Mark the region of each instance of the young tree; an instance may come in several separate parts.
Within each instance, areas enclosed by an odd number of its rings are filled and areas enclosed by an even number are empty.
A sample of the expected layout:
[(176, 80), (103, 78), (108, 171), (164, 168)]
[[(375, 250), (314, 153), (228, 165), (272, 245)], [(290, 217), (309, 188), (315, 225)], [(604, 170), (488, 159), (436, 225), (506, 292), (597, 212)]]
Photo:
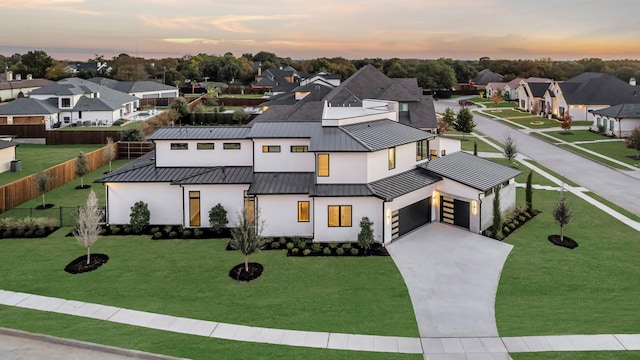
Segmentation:
[(473, 155), (476, 156), (478, 156), (478, 149), (477, 142), (474, 141), (473, 151)]
[(449, 129), (449, 123), (443, 118), (438, 117), (437, 120), (437, 128), (438, 134), (442, 134), (446, 133)]
[(86, 204), (84, 207), (79, 207), (78, 212), (78, 220), (77, 225), (73, 232), (74, 236), (80, 245), (87, 248), (87, 264), (90, 264), (90, 247), (98, 240), (100, 233), (100, 224), (101, 215), (98, 208), (98, 201), (94, 191), (92, 189), (88, 196)]
[(360, 231), (358, 235), (358, 243), (362, 249), (367, 250), (370, 248), (374, 241), (374, 232), (372, 227), (374, 223), (366, 216), (361, 219), (360, 224)]
[(105, 161), (107, 161), (109, 165), (109, 172), (113, 171), (112, 170), (112, 161), (115, 160), (116, 154), (116, 150), (114, 146), (113, 140), (111, 137), (107, 137), (107, 141), (105, 150), (104, 150), (103, 154)]
[(509, 161), (509, 165), (511, 166), (513, 161), (517, 155), (517, 147), (513, 138), (510, 134), (507, 134), (504, 139), (504, 142), (503, 153), (505, 156)]
[(39, 193), (42, 197), (42, 202), (43, 200), (42, 207), (44, 208), (46, 207), (45, 196), (45, 194), (48, 190), (52, 180), (49, 174), (44, 171), (40, 171), (35, 175), (35, 179), (37, 184)]
[(176, 111), (181, 118), (185, 117), (189, 114), (188, 103), (183, 97), (178, 97), (171, 103), (170, 108)]
[(627, 148), (633, 149), (637, 150), (636, 159), (640, 159), (640, 127), (636, 127), (631, 133), (625, 140), (625, 141)]
[(566, 134), (571, 129), (572, 117), (569, 113), (569, 111), (564, 111), (563, 115), (562, 113), (561, 123), (561, 127), (564, 131)]
[(227, 212), (225, 208), (219, 203), (213, 207), (209, 212), (209, 223), (212, 230), (217, 233), (220, 233), (222, 229), (226, 228), (228, 224)]
[(526, 206), (529, 211), (533, 210), (532, 203), (532, 170), (530, 170), (527, 176), (526, 187), (525, 193), (526, 201)]
[(131, 207), (130, 220), (130, 224), (134, 233), (138, 234), (142, 232), (150, 223), (150, 212), (148, 208), (148, 204), (142, 201), (138, 201)]
[(444, 110), (443, 115), (443, 119), (449, 126), (453, 125), (456, 119), (456, 115), (453, 109), (449, 107), (448, 107)]
[(563, 227), (568, 224), (571, 219), (572, 214), (565, 199), (564, 195), (562, 191), (558, 200), (553, 209), (552, 214), (557, 223), (560, 225), (560, 241), (562, 242), (564, 241), (563, 234)]
[(232, 236), (229, 244), (231, 248), (238, 250), (244, 255), (245, 272), (249, 272), (248, 261), (248, 257), (252, 254), (256, 252), (264, 246), (265, 241), (261, 234), (265, 224), (259, 220), (259, 211), (255, 218), (255, 222), (250, 216), (246, 216), (245, 212), (241, 212), (237, 214), (237, 222), (235, 227), (231, 231)]
[(496, 239), (502, 239), (502, 216), (500, 208), (500, 189), (496, 187), (493, 202), (493, 221), (492, 225), (495, 233)]
[(500, 104), (504, 99), (501, 95), (499, 90), (496, 90), (493, 94), (491, 98), (491, 100), (492, 104), (496, 106)]
[(79, 176), (80, 176), (81, 182), (80, 189), (84, 189), (85, 188), (83, 180), (84, 175), (86, 175), (88, 171), (88, 166), (86, 157), (84, 153), (85, 152), (80, 152), (76, 159), (75, 168), (75, 174)]
[(473, 120), (473, 116), (470, 111), (467, 107), (462, 107), (458, 113), (454, 125), (455, 130), (459, 131), (463, 133), (463, 141), (464, 139), (464, 135), (472, 132), (476, 125)]

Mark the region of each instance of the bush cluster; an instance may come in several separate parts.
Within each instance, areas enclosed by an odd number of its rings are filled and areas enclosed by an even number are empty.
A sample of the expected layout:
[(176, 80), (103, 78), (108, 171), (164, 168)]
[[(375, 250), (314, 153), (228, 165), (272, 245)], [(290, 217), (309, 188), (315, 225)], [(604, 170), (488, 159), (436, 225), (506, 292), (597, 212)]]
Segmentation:
[(16, 238), (45, 237), (57, 229), (57, 222), (54, 218), (40, 217), (32, 217), (16, 218), (9, 217), (0, 219), (0, 238)]
[(264, 250), (287, 250), (287, 256), (339, 256), (348, 255), (352, 256), (369, 255), (387, 255), (383, 249), (380, 244), (374, 244), (369, 246), (369, 248), (364, 248), (356, 242), (325, 242), (327, 243), (314, 242), (310, 239), (298, 237), (281, 237), (277, 238), (266, 238), (265, 243)]
[(501, 225), (501, 232), (498, 231), (492, 226), (483, 231), (482, 235), (501, 241), (520, 227), (541, 212), (534, 209), (529, 210), (523, 206), (518, 206), (513, 210), (506, 214)]

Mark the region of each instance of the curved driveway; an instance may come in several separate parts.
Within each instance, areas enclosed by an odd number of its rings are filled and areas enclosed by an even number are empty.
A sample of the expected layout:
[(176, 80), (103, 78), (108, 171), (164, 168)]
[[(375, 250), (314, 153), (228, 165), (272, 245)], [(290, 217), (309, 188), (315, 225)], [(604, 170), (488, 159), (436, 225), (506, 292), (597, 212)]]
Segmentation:
[[(508, 133), (515, 141), (519, 152), (547, 168), (580, 185), (635, 214), (640, 216), (640, 180), (627, 172), (614, 169), (541, 140), (496, 121), (474, 113), (474, 120), (477, 124), (476, 130), (496, 140), (501, 142)], [(458, 109), (457, 101), (449, 100), (439, 100), (434, 103), (438, 112), (442, 112), (447, 107)]]
[(497, 288), (503, 265), (513, 245), (496, 241), (453, 226), (436, 223), (432, 223), (416, 230), (388, 246), (387, 248), (403, 277), (411, 298), (421, 338), (468, 338), (497, 337), (498, 333), (495, 321), (494, 305)]

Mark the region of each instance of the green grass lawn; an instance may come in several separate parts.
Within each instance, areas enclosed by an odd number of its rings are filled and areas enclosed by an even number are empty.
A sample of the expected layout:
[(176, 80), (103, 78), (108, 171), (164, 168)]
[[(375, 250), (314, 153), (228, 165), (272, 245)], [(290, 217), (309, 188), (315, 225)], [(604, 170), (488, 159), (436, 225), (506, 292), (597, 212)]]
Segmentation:
[(562, 131), (549, 131), (544, 133), (560, 140), (567, 142), (585, 141), (606, 140), (611, 140), (611, 138), (603, 135), (586, 130), (569, 130), (569, 133)]
[(45, 239), (5, 239), (0, 242), (0, 289), (24, 292), (104, 304), (177, 316), (247, 325), (288, 329), (418, 337), (418, 331), (412, 307), (405, 284), (391, 257), (287, 257), (284, 250), (263, 251), (251, 256), (250, 260), (263, 264), (266, 268), (261, 278), (250, 283), (238, 282), (229, 278), (228, 271), (243, 259), (239, 251), (226, 251), (227, 240), (199, 240), (155, 241), (146, 236), (109, 236), (100, 238), (92, 248), (92, 252), (108, 254), (110, 258), (108, 263), (96, 271), (79, 275), (71, 275), (63, 271), (64, 265), (85, 252), (72, 237), (65, 236), (72, 228), (62, 228)]
[(517, 106), (516, 102), (503, 101), (497, 104), (492, 103), (490, 99), (481, 99), (478, 101), (473, 100), (476, 104), (480, 103), (489, 108), (513, 108)]
[(527, 112), (523, 112), (515, 109), (503, 109), (501, 110), (486, 110), (482, 112), (484, 112), (493, 115), (505, 118), (512, 117), (524, 116), (528, 116), (531, 114)]
[(32, 144), (20, 144), (16, 150), (16, 159), (20, 159), (22, 171), (18, 172), (5, 172), (0, 174), (0, 184), (4, 184), (38, 172), (71, 159), (76, 158), (80, 151), (87, 153), (103, 146), (101, 145), (54, 145)]
[(609, 160), (593, 154), (583, 150), (581, 146), (585, 144), (580, 144), (580, 147), (573, 146), (566, 144), (558, 144), (558, 146), (569, 151), (579, 154), (596, 162), (598, 162), (616, 169), (625, 170), (629, 170), (629, 168)]
[(510, 356), (515, 360), (545, 360), (549, 359), (560, 360), (634, 360), (640, 358), (640, 351), (595, 351), (591, 352), (547, 352), (525, 353), (511, 353)]
[(414, 360), (423, 359), (423, 355), (379, 353), (352, 351), (342, 351), (244, 342), (219, 339), (168, 332), (97, 320), (47, 312), (0, 306), (0, 326), (90, 342), (196, 360), (223, 359), (302, 359), (316, 360), (333, 359)]
[(477, 152), (490, 152), (494, 153), (501, 152), (480, 139), (476, 139), (472, 137), (466, 137), (466, 141), (461, 141), (461, 146), (462, 150), (469, 151), (473, 151), (474, 147), (474, 143), (477, 143)]
[(635, 166), (640, 166), (640, 160), (636, 158), (637, 152), (636, 150), (627, 148), (624, 142), (605, 142), (603, 143), (596, 143), (580, 144), (580, 147), (591, 150), (604, 155), (626, 163)]
[(98, 131), (111, 130), (120, 131), (127, 130), (140, 127), (140, 121), (132, 121), (122, 126), (118, 125), (114, 126), (89, 126), (91, 127), (79, 126), (73, 127), (69, 126), (63, 127), (55, 131), (86, 131), (84, 130), (93, 131)]
[[(522, 171), (515, 179), (516, 183), (526, 184), (527, 177), (530, 169), (523, 164), (517, 161), (513, 161), (510, 165), (508, 159), (504, 158), (489, 158), (488, 160), (507, 166), (513, 167)], [(538, 172), (533, 171), (532, 176), (532, 184), (547, 186), (558, 186), (546, 178), (537, 173)]]
[[(638, 281), (640, 274), (640, 264), (637, 260), (637, 255), (640, 251), (637, 232), (569, 193), (565, 193), (573, 216), (571, 221), (565, 228), (565, 234), (578, 242), (580, 247), (572, 250), (552, 245), (547, 239), (548, 235), (559, 234), (560, 229), (551, 216), (552, 209), (557, 200), (559, 192), (534, 190), (533, 207), (543, 211), (534, 219), (508, 237), (505, 241), (514, 245), (502, 272), (496, 299), (496, 317), (500, 336), (620, 333), (640, 333), (640, 324), (637, 320), (640, 304), (636, 301), (640, 296)], [(524, 199), (524, 189), (518, 189), (518, 199)]]
[[(576, 187), (581, 186), (562, 176), (547, 168), (533, 160), (527, 160), (526, 162), (541, 169), (542, 170), (562, 181), (566, 184), (570, 186)], [(548, 180), (550, 184), (554, 186), (558, 186), (559, 185), (555, 184)]]

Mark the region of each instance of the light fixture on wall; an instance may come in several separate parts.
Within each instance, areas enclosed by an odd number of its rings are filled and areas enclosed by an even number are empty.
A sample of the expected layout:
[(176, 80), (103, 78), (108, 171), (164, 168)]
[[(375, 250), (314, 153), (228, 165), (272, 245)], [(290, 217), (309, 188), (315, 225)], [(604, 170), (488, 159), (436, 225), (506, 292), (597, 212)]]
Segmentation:
[(386, 214), (386, 221), (387, 225), (390, 225), (391, 223), (392, 212), (391, 209), (387, 209)]
[(477, 201), (476, 200), (472, 200), (471, 203), (471, 210), (473, 215), (476, 215), (478, 211)]

